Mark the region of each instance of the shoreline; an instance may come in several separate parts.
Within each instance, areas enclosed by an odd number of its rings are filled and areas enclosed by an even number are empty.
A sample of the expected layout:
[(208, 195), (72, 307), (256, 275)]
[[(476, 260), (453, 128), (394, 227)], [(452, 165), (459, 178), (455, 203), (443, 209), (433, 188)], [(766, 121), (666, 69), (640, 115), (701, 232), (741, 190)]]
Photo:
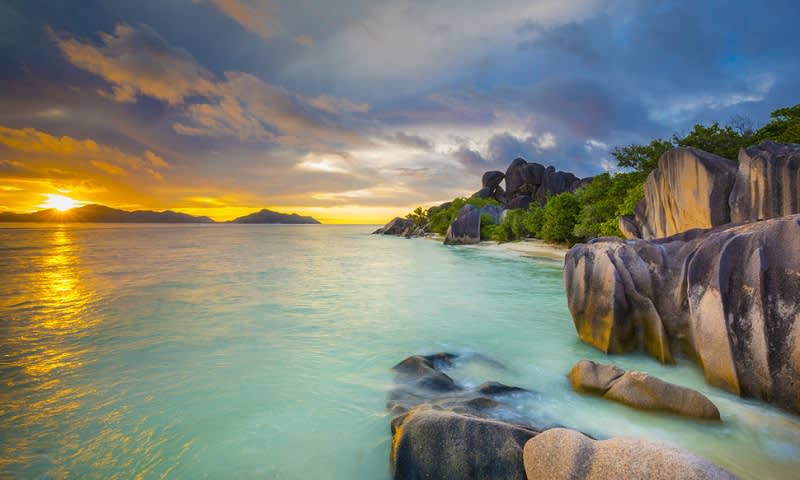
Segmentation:
[[(562, 264), (569, 249), (568, 247), (551, 244), (539, 239), (534, 239), (530, 238), (522, 240), (502, 243), (493, 241), (482, 241), (478, 244), (460, 245), (462, 247), (486, 249), (492, 251), (520, 256), (540, 259), (555, 260), (562, 262)], [(430, 236), (416, 237), (441, 243), (444, 239), (444, 236), (435, 234)]]

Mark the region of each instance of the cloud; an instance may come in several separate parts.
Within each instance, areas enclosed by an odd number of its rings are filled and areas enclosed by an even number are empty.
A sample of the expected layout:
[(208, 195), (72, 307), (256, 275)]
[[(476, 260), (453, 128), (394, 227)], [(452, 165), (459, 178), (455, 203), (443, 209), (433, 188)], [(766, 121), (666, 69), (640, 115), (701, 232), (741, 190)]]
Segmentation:
[(453, 152), (453, 157), (463, 166), (469, 171), (477, 173), (489, 169), (491, 165), (478, 151), (470, 149), (463, 145)]
[(306, 34), (297, 34), (292, 36), (292, 40), (296, 43), (303, 46), (308, 48), (312, 48), (314, 44), (314, 40), (310, 35)]
[(361, 113), (365, 113), (369, 112), (371, 108), (369, 104), (365, 103), (355, 103), (345, 98), (341, 98), (327, 95), (322, 95), (307, 100), (308, 104), (319, 110), (334, 114), (344, 112), (351, 113), (356, 112)]
[(165, 180), (158, 169), (168, 166), (167, 162), (148, 150), (141, 157), (123, 152), (117, 148), (101, 144), (91, 139), (77, 139), (67, 136), (58, 137), (32, 128), (15, 129), (0, 125), (0, 144), (13, 151), (29, 154), (25, 157), (36, 161), (40, 166), (45, 165), (49, 171), (62, 164), (66, 167), (89, 165), (107, 174), (118, 176), (124, 176), (133, 171), (142, 172), (159, 181)]
[(274, 8), (269, 0), (209, 0), (212, 4), (224, 14), (238, 23), (247, 30), (264, 38), (268, 38), (272, 36), (275, 31), (279, 26), (279, 22), (274, 12)]
[(251, 74), (226, 72), (226, 81), (218, 84), (218, 96), (207, 103), (194, 104), (189, 106), (184, 120), (175, 123), (173, 127), (178, 134), (217, 137), (231, 136), (243, 141), (271, 141), (282, 145), (313, 146), (323, 143), (327, 144), (354, 143), (359, 142), (358, 136), (336, 125), (329, 125), (303, 108), (302, 99), (289, 93), (287, 90), (267, 84)]
[(55, 32), (48, 28), (48, 32), (66, 59), (75, 66), (97, 75), (112, 84), (112, 91), (107, 95), (121, 102), (134, 102), (137, 96), (143, 95), (164, 101), (171, 105), (178, 104), (191, 95), (211, 95), (216, 91), (213, 75), (198, 64), (186, 50), (170, 47), (150, 26), (142, 25), (136, 28), (125, 24), (118, 24), (112, 34), (100, 33), (101, 45), (84, 43), (68, 34)]
[(431, 140), (418, 135), (406, 133), (406, 132), (399, 131), (392, 134), (388, 134), (384, 137), (389, 141), (403, 146), (426, 151), (434, 150), (434, 146)]

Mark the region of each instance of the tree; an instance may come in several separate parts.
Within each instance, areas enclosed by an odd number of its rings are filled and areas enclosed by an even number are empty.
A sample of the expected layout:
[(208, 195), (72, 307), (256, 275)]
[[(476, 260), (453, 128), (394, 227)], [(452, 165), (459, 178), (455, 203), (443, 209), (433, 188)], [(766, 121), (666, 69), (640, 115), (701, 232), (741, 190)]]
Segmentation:
[(800, 143), (800, 104), (776, 110), (771, 113), (771, 120), (754, 134), (757, 142), (765, 140), (769, 140), (786, 143)]
[(571, 245), (577, 240), (573, 233), (577, 218), (581, 210), (581, 205), (577, 197), (574, 193), (564, 192), (549, 198), (544, 208), (543, 223), (541, 230), (541, 236), (543, 240), (550, 242), (567, 243)]
[(671, 141), (660, 139), (655, 139), (646, 145), (633, 144), (622, 147), (616, 147), (610, 152), (616, 159), (619, 167), (630, 168), (637, 172), (641, 172), (645, 176), (657, 167), (659, 158), (666, 152), (675, 147)]
[(735, 161), (738, 157), (739, 148), (750, 146), (754, 141), (754, 132), (743, 126), (736, 130), (732, 125), (720, 126), (717, 121), (708, 126), (700, 124), (696, 124), (690, 132), (685, 136), (681, 138), (676, 134), (673, 135), (673, 142), (679, 146), (683, 146), (694, 147)]

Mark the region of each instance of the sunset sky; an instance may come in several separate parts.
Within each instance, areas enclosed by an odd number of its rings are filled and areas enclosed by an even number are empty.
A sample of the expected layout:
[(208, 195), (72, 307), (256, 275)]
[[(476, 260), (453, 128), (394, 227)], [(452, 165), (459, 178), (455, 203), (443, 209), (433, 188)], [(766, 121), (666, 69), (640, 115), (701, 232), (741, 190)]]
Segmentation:
[(309, 215), (328, 223), (381, 223), (416, 206), (434, 204), (478, 190), (482, 171), (505, 167), (517, 155), (586, 177), (611, 166), (610, 147), (687, 130), (694, 122), (725, 121), (738, 114), (763, 124), (773, 109), (800, 103), (800, 35), (795, 34), (800, 11), (796, 1), (706, 1), (595, 0), (415, 1), (141, 0), (65, 1), (13, 0), (0, 2), (0, 210), (34, 211), (54, 194), (124, 209), (171, 209), (225, 220), (262, 208)]

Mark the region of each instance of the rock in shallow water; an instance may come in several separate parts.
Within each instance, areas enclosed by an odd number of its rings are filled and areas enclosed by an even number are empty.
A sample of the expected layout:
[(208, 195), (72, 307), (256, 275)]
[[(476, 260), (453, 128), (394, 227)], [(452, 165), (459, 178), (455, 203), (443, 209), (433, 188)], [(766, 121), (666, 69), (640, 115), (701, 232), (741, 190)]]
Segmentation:
[(391, 469), (394, 478), (406, 480), (427, 479), (512, 479), (526, 480), (522, 459), (522, 449), (526, 442), (536, 434), (536, 430), (493, 420), (436, 409), (429, 406), (421, 406), (392, 421)]
[(538, 434), (525, 444), (523, 456), (527, 479), (570, 480), (606, 480), (610, 479), (641, 480), (666, 480), (679, 479), (692, 480), (735, 479), (734, 475), (707, 460), (686, 451), (646, 440), (619, 437), (606, 440), (594, 440), (574, 430), (555, 428)]
[(384, 226), (380, 228), (373, 232), (373, 234), (396, 235), (401, 235), (409, 228), (413, 228), (413, 221), (411, 220), (396, 217)]
[(568, 375), (572, 386), (575, 391), (601, 395), (606, 399), (618, 402), (638, 409), (663, 411), (689, 417), (711, 420), (720, 420), (719, 410), (707, 397), (692, 389), (666, 382), (643, 372), (627, 371), (613, 365), (598, 363), (586, 360), (577, 362)]
[(601, 239), (573, 247), (566, 256), (564, 275), (569, 307), (577, 332), (582, 340), (609, 354), (643, 349), (663, 362), (671, 362), (674, 354), (682, 351), (702, 365), (707, 382), (746, 397), (759, 398), (800, 413), (800, 246), (800, 214), (737, 226), (689, 231), (669, 238), (650, 241), (638, 240)]

